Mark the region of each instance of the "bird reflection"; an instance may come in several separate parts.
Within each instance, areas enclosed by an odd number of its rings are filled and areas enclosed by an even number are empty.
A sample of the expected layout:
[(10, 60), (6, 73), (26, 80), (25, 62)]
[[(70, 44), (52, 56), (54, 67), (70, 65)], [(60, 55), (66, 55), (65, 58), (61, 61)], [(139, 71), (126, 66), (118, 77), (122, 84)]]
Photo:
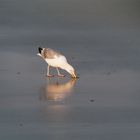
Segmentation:
[(61, 83), (63, 82), (59, 80), (61, 79), (57, 79), (57, 82), (56, 80), (54, 81), (50, 81), (52, 80), (48, 79), (47, 83), (44, 87), (41, 94), (40, 95), (40, 99), (42, 100), (57, 101), (61, 101), (68, 97), (69, 96), (70, 96), (73, 90), (73, 88), (76, 82), (76, 80), (77, 79), (73, 78), (68, 81), (64, 83), (65, 82)]

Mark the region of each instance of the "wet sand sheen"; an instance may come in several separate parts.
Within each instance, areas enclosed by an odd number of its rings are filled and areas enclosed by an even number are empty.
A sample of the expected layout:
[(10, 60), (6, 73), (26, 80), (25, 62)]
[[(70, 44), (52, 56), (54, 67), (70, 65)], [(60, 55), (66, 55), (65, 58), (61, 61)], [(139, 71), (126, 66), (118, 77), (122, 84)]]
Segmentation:
[[(47, 140), (93, 140), (140, 140), (140, 101), (139, 103), (140, 95), (140, 64), (140, 41), (139, 37), (140, 35), (139, 0), (93, 0), (71, 0), (67, 1), (63, 0), (32, 0), (26, 1), (15, 0), (13, 1), (5, 0), (0, 2), (0, 91), (0, 140)], [(53, 78), (49, 80), (45, 77), (46, 71), (46, 64), (36, 56), (38, 46), (49, 47), (64, 53), (70, 62), (76, 69), (80, 77), (75, 82), (68, 76), (64, 78)], [(55, 70), (51, 72), (56, 74)]]
[[(105, 70), (99, 70), (98, 66), (96, 70), (92, 71), (80, 68), (79, 73), (81, 74), (80, 78), (74, 81), (69, 78), (71, 77), (47, 79), (43, 73), (42, 73), (45, 68), (44, 63), (41, 64), (44, 67), (36, 67), (40, 66), (40, 62), (37, 57), (26, 56), (27, 62), (23, 61), (17, 62), (24, 58), (24, 54), (17, 54), (14, 60), (17, 67), (11, 67), (10, 63), (6, 62), (1, 73), (1, 81), (3, 84), (1, 91), (2, 91), (0, 101), (1, 104), (0, 109), (0, 119), (1, 123), (0, 128), (1, 132), (0, 137), (4, 139), (10, 139), (11, 137), (14, 139), (25, 139), (25, 137), (36, 139), (40, 138), (43, 139), (85, 139), (87, 138), (92, 139), (94, 138), (99, 139), (106, 138), (117, 139), (122, 137), (126, 139), (136, 138), (139, 137), (139, 132), (140, 114), (138, 110), (140, 106), (139, 99), (139, 73), (132, 70), (124, 70), (119, 69), (109, 73)], [(8, 53), (9, 58), (14, 58), (13, 53)], [(32, 65), (32, 68), (37, 68), (34, 72), (29, 65)], [(24, 68), (25, 65), (30, 67)]]

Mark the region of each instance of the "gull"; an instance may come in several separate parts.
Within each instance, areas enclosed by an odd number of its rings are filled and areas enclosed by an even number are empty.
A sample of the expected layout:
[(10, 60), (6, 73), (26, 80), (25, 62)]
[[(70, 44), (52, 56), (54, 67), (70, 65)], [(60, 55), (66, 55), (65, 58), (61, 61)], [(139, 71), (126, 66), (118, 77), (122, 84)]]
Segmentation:
[(47, 63), (48, 64), (47, 71), (47, 76), (50, 77), (55, 76), (53, 75), (52, 75), (49, 73), (50, 69), (50, 67), (55, 67), (57, 71), (59, 77), (63, 77), (66, 75), (62, 75), (59, 70), (59, 68), (62, 69), (66, 71), (70, 74), (72, 78), (77, 78), (76, 73), (74, 69), (68, 62), (65, 56), (60, 53), (59, 52), (49, 48), (43, 48), (39, 47), (38, 49), (39, 53), (36, 54), (38, 55), (44, 59)]

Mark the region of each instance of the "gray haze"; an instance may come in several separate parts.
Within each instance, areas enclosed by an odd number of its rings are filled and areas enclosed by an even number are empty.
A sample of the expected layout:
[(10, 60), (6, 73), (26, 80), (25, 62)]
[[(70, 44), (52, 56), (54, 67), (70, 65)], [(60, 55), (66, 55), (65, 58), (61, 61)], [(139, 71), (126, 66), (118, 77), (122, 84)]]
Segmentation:
[[(136, 0), (93, 0), (30, 0), (0, 0), (0, 50), (5, 51), (23, 52), (35, 55), (34, 54), (38, 45), (42, 45), (50, 47), (59, 50), (63, 52), (68, 56), (72, 55), (79, 61), (96, 61), (96, 59), (102, 63), (107, 62), (114, 61), (114, 59), (116, 63), (122, 63), (122, 65), (128, 64), (132, 67), (138, 67), (140, 59), (139, 55), (140, 51), (139, 47), (140, 43), (139, 37), (140, 35), (140, 20), (139, 16), (140, 10), (139, 11), (140, 2)], [(67, 53), (70, 49), (71, 54)]]

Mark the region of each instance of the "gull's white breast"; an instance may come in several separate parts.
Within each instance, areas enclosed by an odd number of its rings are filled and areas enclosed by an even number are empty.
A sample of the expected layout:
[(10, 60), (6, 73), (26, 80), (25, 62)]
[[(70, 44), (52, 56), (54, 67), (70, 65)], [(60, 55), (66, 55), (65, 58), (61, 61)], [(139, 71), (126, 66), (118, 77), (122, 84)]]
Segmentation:
[(45, 60), (48, 64), (49, 65), (55, 67), (63, 67), (67, 62), (67, 60), (65, 56), (61, 55), (57, 56), (57, 55), (53, 57), (55, 58), (51, 59), (45, 59)]

